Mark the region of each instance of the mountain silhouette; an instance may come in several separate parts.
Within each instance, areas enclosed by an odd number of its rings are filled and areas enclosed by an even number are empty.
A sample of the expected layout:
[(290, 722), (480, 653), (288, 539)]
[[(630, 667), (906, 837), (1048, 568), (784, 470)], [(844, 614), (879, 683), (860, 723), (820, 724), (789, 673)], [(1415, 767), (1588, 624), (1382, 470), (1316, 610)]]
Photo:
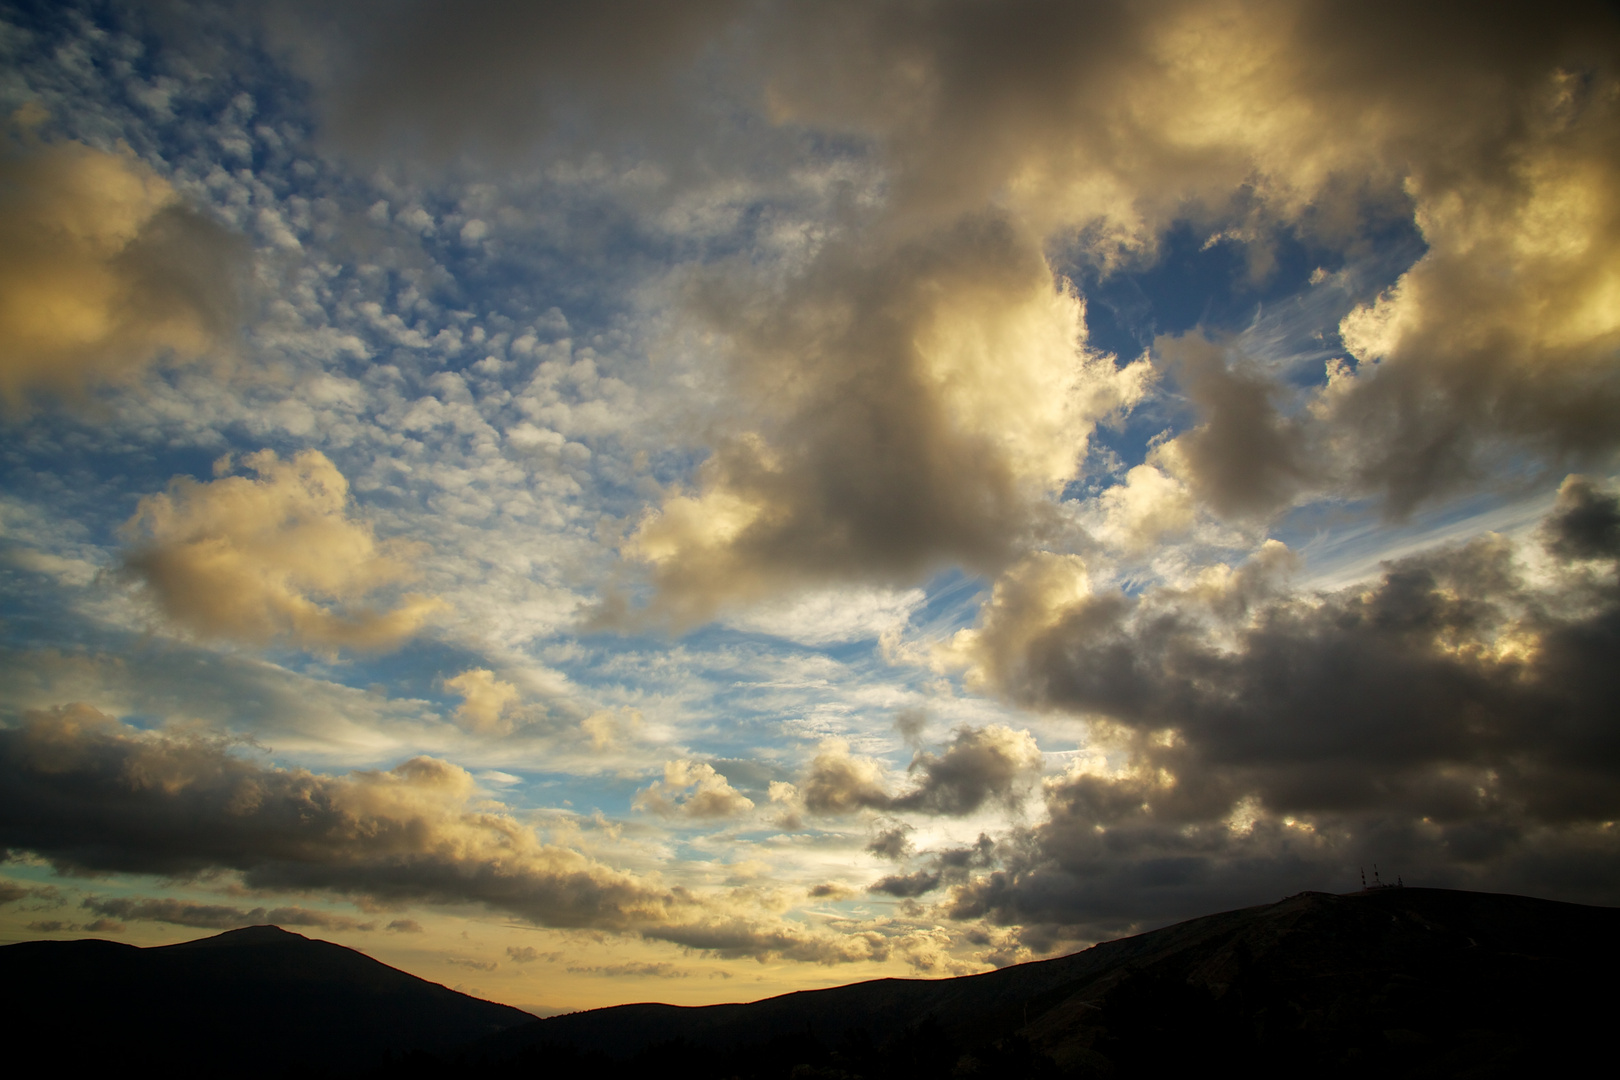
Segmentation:
[(1345, 895), (1303, 893), (1277, 903), (1200, 918), (1063, 957), (944, 981), (887, 979), (777, 997), (749, 1004), (700, 1007), (636, 1004), (559, 1016), (508, 1030), (485, 1041), (476, 1056), (485, 1063), (544, 1064), (548, 1077), (625, 1075), (766, 1077), (1153, 1076), (1215, 1068), (1269, 1075), (1517, 1076), (1573, 1067), (1604, 1046), (1617, 999), (1612, 973), (1620, 952), (1620, 910), (1512, 896), (1402, 887)]
[(108, 1065), (242, 1076), (349, 1071), (375, 1063), (391, 1052), (442, 1051), (534, 1019), (522, 1010), (475, 998), (402, 972), (351, 949), (268, 926), (254, 926), (176, 945), (144, 948), (104, 940), (34, 941), (0, 947), (0, 1005), (9, 1031), (40, 1048), (53, 1047), (74, 1070)]
[(1405, 887), (1344, 895), (1305, 892), (1277, 903), (1211, 915), (1053, 959), (950, 980), (883, 979), (739, 1004), (692, 1007), (637, 1003), (544, 1019), (426, 982), (345, 948), (269, 927), (253, 927), (179, 945), (143, 949), (108, 941), (28, 942), (0, 948), (0, 1002), (10, 1030), (38, 1045), (54, 1046), (75, 1068), (141, 1066), (233, 1075), (536, 1076), (551, 1080), (628, 1077), (817, 1080), (943, 1077), (1128, 1077), (1231, 1070), (1256, 1075), (1480, 1077), (1576, 1074), (1611, 1056), (1607, 1033), (1619, 999), (1612, 976), (1620, 957), (1620, 910), (1512, 896)]

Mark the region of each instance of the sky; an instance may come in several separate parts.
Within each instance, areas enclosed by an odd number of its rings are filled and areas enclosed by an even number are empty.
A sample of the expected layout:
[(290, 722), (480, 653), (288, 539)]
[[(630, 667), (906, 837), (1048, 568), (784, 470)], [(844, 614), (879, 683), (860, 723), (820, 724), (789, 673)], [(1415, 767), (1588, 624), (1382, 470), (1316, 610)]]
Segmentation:
[(1620, 904), (1620, 20), (1606, 4), (1007, 1), (170, 3), (0, 3), (0, 942), (94, 936), (151, 946), (265, 921), (354, 947), (420, 976), (543, 1014), (638, 1000), (709, 1004), (873, 978), (970, 974), (1305, 890), (1353, 891), (1369, 878)]

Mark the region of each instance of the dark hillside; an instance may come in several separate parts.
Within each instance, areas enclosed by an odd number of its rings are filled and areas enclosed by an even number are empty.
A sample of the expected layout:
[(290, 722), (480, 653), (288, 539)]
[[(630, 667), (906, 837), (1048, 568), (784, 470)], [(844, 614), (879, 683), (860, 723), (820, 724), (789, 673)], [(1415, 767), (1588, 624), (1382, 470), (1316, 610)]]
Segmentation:
[(9, 1031), (64, 1054), (78, 1067), (101, 1065), (223, 1072), (232, 1075), (279, 1075), (303, 1069), (344, 1071), (376, 1061), (390, 1051), (440, 1051), (533, 1019), (518, 1009), (474, 998), (396, 970), (351, 949), (262, 925), (178, 945), (144, 949), (100, 940), (26, 942), (0, 948), (0, 1005)]
[(739, 1004), (694, 1008), (633, 1004), (542, 1020), (399, 972), (346, 948), (261, 926), (180, 945), (145, 950), (105, 941), (33, 942), (0, 948), (0, 1003), (9, 1031), (66, 1053), (78, 1068), (175, 1068), (186, 1074), (432, 1076), (517, 1075), (554, 1080), (635, 1076), (825, 1080), (927, 1077), (1159, 1076), (1219, 1070), (1261, 1075), (1502, 1076), (1575, 1074), (1610, 1055), (1608, 1028), (1619, 1000), (1612, 975), (1620, 961), (1620, 911), (1518, 897), (1410, 888), (1338, 896), (1307, 892), (1270, 905), (1211, 915), (1067, 956), (974, 976), (941, 980), (881, 980)]
[(1056, 959), (948, 981), (884, 980), (784, 996), (750, 1004), (687, 1008), (643, 1003), (553, 1018), (503, 1032), (480, 1047), (487, 1060), (546, 1059), (557, 1076), (637, 1071), (654, 1063), (666, 1074), (788, 1076), (796, 1065), (851, 1077), (1017, 1071), (1077, 1075), (1154, 1075), (1170, 1069), (1205, 1069), (1218, 1060), (1251, 1070), (1357, 1074), (1506, 1076), (1538, 1071), (1595, 1047), (1618, 998), (1608, 979), (1620, 954), (1620, 911), (1519, 897), (1409, 888), (1347, 895), (1304, 893), (1275, 904), (1212, 915)]

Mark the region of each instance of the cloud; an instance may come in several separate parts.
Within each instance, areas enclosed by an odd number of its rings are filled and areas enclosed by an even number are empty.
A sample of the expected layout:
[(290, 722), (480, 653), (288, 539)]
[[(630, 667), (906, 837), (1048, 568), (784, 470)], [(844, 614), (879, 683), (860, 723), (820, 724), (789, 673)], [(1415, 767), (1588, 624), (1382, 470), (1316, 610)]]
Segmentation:
[(855, 895), (855, 890), (836, 882), (827, 882), (816, 885), (809, 889), (807, 894), (811, 899), (838, 901)]
[[(1104, 271), (1152, 264), (1166, 230), (1181, 222), (1245, 244), (1252, 268), (1263, 276), (1274, 238), (1286, 231), (1346, 252), (1361, 247), (1392, 218), (1410, 217), (1428, 249), (1388, 293), (1345, 316), (1339, 334), (1354, 363), (1330, 364), (1328, 387), (1307, 395), (1257, 365), (1220, 359), (1201, 336), (1159, 341), (1160, 368), (1178, 376), (1201, 421), (1166, 448), (1161, 464), (1220, 514), (1265, 517), (1307, 493), (1375, 495), (1393, 516), (1477, 483), (1492, 462), (1527, 453), (1552, 467), (1610, 462), (1620, 445), (1619, 307), (1613, 294), (1620, 270), (1620, 155), (1616, 55), (1620, 24), (1601, 4), (1569, 3), (1541, 13), (1506, 6), (1479, 20), (1465, 6), (1328, 3), (1072, 5), (1033, 1), (1008, 4), (818, 5), (814, 15), (786, 6), (767, 18), (758, 68), (775, 119), (868, 139), (887, 169), (884, 207), (862, 232), (874, 249), (891, 231), (942, 236), (986, 207)], [(853, 309), (862, 294), (854, 283), (843, 295)], [(709, 481), (730, 492), (718, 467)], [(797, 312), (799, 294), (778, 301)]]
[(928, 720), (927, 711), (919, 707), (902, 709), (896, 712), (894, 720), (895, 730), (907, 744), (920, 749), (922, 734), (927, 725)]
[(981, 834), (974, 845), (927, 853), (929, 866), (910, 873), (885, 876), (872, 884), (869, 890), (901, 898), (912, 898), (924, 895), (949, 884), (966, 883), (970, 871), (993, 865), (996, 845), (988, 835)]
[(658, 138), (655, 120), (667, 120), (679, 97), (671, 90), (742, 5), (735, 0), (705, 0), (679, 5), (640, 0), (535, 5), (509, 0), (468, 7), (445, 0), (419, 0), (410, 4), (359, 3), (338, 8), (302, 2), (276, 3), (259, 12), (275, 39), (290, 50), (297, 67), (322, 90), (330, 138), (350, 150), (372, 155), (402, 148), (441, 162), (467, 151), (498, 159), (527, 156), (534, 143), (554, 133), (576, 137), (583, 131), (630, 129), (643, 138)]
[[(247, 456), (242, 463), (255, 477), (225, 476), (208, 483), (177, 476), (167, 492), (143, 497), (124, 531), (131, 544), (123, 565), (165, 616), (194, 635), (230, 637), (256, 644), (281, 641), (316, 650), (392, 648), (417, 631), (442, 602), (408, 593), (393, 610), (378, 612), (363, 605), (368, 594), (410, 578), (414, 546), (400, 541), (377, 542), (369, 525), (348, 517), (349, 483), (322, 453), (307, 449), (284, 461), (268, 450)], [(228, 469), (228, 459), (222, 459), (215, 471)]]
[(835, 737), (822, 741), (804, 777), (796, 787), (805, 807), (815, 814), (841, 814), (867, 808), (886, 809), (890, 799), (884, 788), (884, 771), (882, 765), (873, 759), (851, 755), (847, 740)]
[[(784, 140), (848, 146), (873, 181), (824, 207), (793, 266), (694, 273), (686, 309), (731, 352), (730, 418), (692, 490), (669, 491), (624, 549), (648, 567), (661, 593), (653, 614), (679, 625), (808, 584), (909, 582), (938, 562), (994, 572), (1039, 518), (1030, 489), (1060, 487), (1084, 449), (1087, 422), (1138, 400), (1145, 369), (1127, 378), (1083, 349), (1082, 304), (1044, 258), (1054, 248), (1102, 272), (1151, 264), (1167, 231), (1180, 222), (1245, 247), (1254, 276), (1263, 278), (1284, 232), (1346, 254), (1366, 248), (1393, 219), (1415, 222), (1428, 250), (1388, 293), (1348, 314), (1339, 331), (1350, 357), (1305, 410), (1287, 385), (1244, 365), (1173, 361), (1203, 419), (1175, 445), (1177, 469), (1219, 513), (1262, 516), (1315, 486), (1378, 496), (1395, 516), (1477, 480), (1488, 460), (1526, 451), (1554, 467), (1609, 461), (1620, 446), (1617, 335), (1617, 21), (1603, 3), (1570, 2), (1539, 10), (1498, 4), (1485, 19), (1465, 4), (1121, 2), (694, 4), (675, 12), (639, 1), (591, 7), (418, 3), (383, 20), (365, 5), (335, 15), (283, 4), (270, 21), (312, 75), (341, 140), (383, 142), (402, 132), (427, 157), (530, 152), (552, 132), (631, 131), (661, 189), (711, 182), (716, 161), (751, 179), (782, 164), (771, 149), (745, 162), (715, 144), (715, 110), (744, 118), (750, 146), (773, 128)], [(707, 169), (678, 166), (698, 143)], [(959, 494), (938, 480), (961, 472)]]
[(461, 695), (464, 701), (455, 714), (457, 722), (469, 730), (477, 733), (499, 735), (510, 733), (513, 725), (508, 713), (511, 706), (519, 700), (520, 693), (513, 684), (496, 679), (491, 670), (474, 668), (444, 681), (445, 687)]
[(812, 814), (839, 815), (865, 809), (918, 812), (932, 815), (961, 816), (975, 812), (991, 801), (1014, 806), (1041, 770), (1041, 755), (1030, 733), (992, 725), (979, 729), (964, 726), (957, 729), (942, 755), (919, 750), (908, 769), (919, 781), (909, 792), (892, 796), (886, 789), (884, 767), (876, 760), (851, 754), (846, 739), (832, 738), (822, 741), (806, 772), (792, 793)]
[(980, 216), (886, 252), (845, 243), (828, 244), (805, 272), (782, 285), (753, 281), (744, 270), (698, 276), (690, 303), (730, 343), (732, 380), (749, 426), (723, 439), (700, 471), (697, 491), (673, 491), (639, 523), (624, 545), (624, 554), (648, 567), (658, 591), (651, 613), (682, 626), (709, 618), (719, 607), (815, 585), (854, 581), (905, 585), (950, 562), (993, 571), (1048, 525), (1045, 500), (1076, 476), (1092, 429), (1142, 396), (1147, 365), (1120, 366), (1087, 347), (1083, 301), (1050, 269), (1037, 239), (1002, 217)]
[(505, 953), (511, 961), (520, 964), (532, 963), (544, 959), (553, 962), (561, 958), (561, 953), (542, 953), (531, 946), (508, 946)]
[(914, 832), (915, 828), (901, 821), (878, 822), (871, 838), (865, 849), (870, 854), (893, 861), (902, 861), (910, 855), (913, 849), (910, 834)]
[(999, 724), (981, 728), (959, 727), (942, 755), (918, 752), (909, 769), (922, 777), (916, 789), (890, 801), (891, 809), (959, 817), (977, 811), (990, 801), (1013, 806), (1039, 774), (1043, 762), (1037, 744), (1028, 731), (1014, 731)]
[(720, 819), (735, 816), (753, 809), (754, 803), (735, 789), (710, 764), (680, 760), (667, 762), (664, 767), (664, 779), (653, 783), (637, 793), (632, 803), (633, 808), (666, 816), (677, 815), (697, 819)]
[[(0, 730), (0, 849), (37, 853), (65, 874), (141, 873), (183, 878), (234, 870), (248, 889), (330, 893), (375, 907), (403, 903), (478, 904), (540, 926), (589, 929), (661, 940), (727, 955), (843, 963), (885, 958), (901, 946), (877, 931), (854, 942), (782, 919), (748, 891), (701, 894), (606, 865), (570, 848), (550, 842), (499, 804), (484, 798), (467, 770), (429, 757), (416, 757), (388, 771), (357, 770), (340, 777), (260, 766), (232, 753), (230, 742), (195, 731), (140, 731), (82, 704), (26, 713), (20, 726)], [(86, 906), (105, 916), (214, 927), (276, 921), (334, 927), (342, 917), (302, 908), (245, 909), (173, 899), (93, 898)], [(396, 920), (388, 929), (410, 932), (412, 920)], [(706, 779), (700, 768), (688, 768), (686, 776)]]
[(657, 978), (681, 978), (688, 977), (690, 973), (666, 962), (629, 962), (620, 964), (586, 966), (582, 965), (572, 965), (567, 968), (570, 973), (593, 974), (610, 977)]
[[(1260, 370), (1246, 370), (1230, 356), (1230, 351), (1197, 334), (1179, 338), (1160, 338), (1155, 350), (1198, 410), (1202, 423), (1161, 446), (1155, 455), (1166, 471), (1185, 481), (1198, 499), (1224, 516), (1266, 515), (1284, 506), (1313, 479), (1304, 436), (1297, 422), (1280, 414), (1274, 400), (1283, 391)], [(1185, 508), (1179, 521), (1174, 509), (1157, 511), (1169, 526), (1184, 525), (1191, 515)], [(1175, 508), (1174, 495), (1159, 484), (1160, 502)]]
[[(317, 889), (385, 902), (481, 903), (542, 925), (623, 929), (669, 919), (675, 902), (666, 889), (543, 840), (497, 805), (482, 800), (471, 774), (446, 762), (419, 756), (389, 771), (358, 771), (339, 777), (263, 767), (233, 755), (225, 742), (200, 735), (137, 731), (81, 704), (27, 714), (21, 727), (0, 731), (0, 845), (36, 852), (69, 872), (123, 872), (183, 876), (218, 869), (237, 870), (252, 889)], [(237, 919), (243, 913), (223, 908), (218, 918)]]
[(823, 646), (843, 642), (873, 639), (896, 632), (906, 624), (912, 613), (924, 603), (927, 594), (921, 589), (898, 590), (869, 588), (823, 590), (787, 596), (729, 614), (723, 619), (724, 625), (746, 632), (767, 634), (811, 646)]
[(1588, 477), (1570, 475), (1560, 486), (1554, 510), (1544, 523), (1544, 541), (1551, 552), (1565, 559), (1613, 559), (1620, 556), (1620, 509), (1614, 496), (1604, 491)]
[(220, 227), (184, 205), (172, 186), (126, 150), (110, 154), (72, 141), (45, 145), (27, 136), (0, 144), (0, 401), (16, 409), (41, 392), (76, 398), (97, 383), (128, 383), (157, 362), (187, 362), (228, 353), (238, 316), (241, 245)]
[(626, 706), (615, 711), (601, 710), (588, 716), (580, 722), (581, 731), (590, 739), (593, 750), (599, 753), (620, 749), (624, 741), (632, 737), (643, 727), (643, 717), (638, 710)]
[(331, 930), (373, 930), (375, 924), (314, 909), (292, 906), (270, 908), (258, 907), (248, 910), (226, 905), (211, 904), (167, 898), (109, 898), (87, 897), (80, 906), (106, 918), (133, 921), (153, 921), (206, 929), (230, 929), (244, 926), (265, 925), (312, 927)]
[(1102, 519), (1095, 525), (1094, 532), (1098, 539), (1116, 548), (1132, 553), (1147, 551), (1164, 539), (1184, 532), (1190, 528), (1194, 519), (1193, 501), (1185, 486), (1153, 465), (1143, 464), (1128, 470), (1124, 484), (1116, 484), (1103, 491), (1096, 501)]
[[(1386, 564), (1379, 579), (1326, 595), (1288, 589), (1289, 553), (1274, 541), (1237, 571), (1210, 571), (1190, 588), (1155, 588), (1135, 597), (1084, 588), (1072, 563), (1066, 590), (1029, 590), (1042, 576), (1021, 566), (999, 584), (977, 627), (959, 634), (949, 654), (977, 684), (1023, 705), (1083, 717), (1094, 746), (1110, 751), (1045, 784), (1048, 823), (1014, 833), (1002, 869), (956, 888), (950, 913), (1009, 922), (1074, 922), (1192, 914), (1194, 908), (1278, 887), (1347, 884), (1344, 867), (1374, 860), (1437, 884), (1599, 898), (1612, 892), (1620, 854), (1608, 823), (1620, 812), (1620, 755), (1611, 720), (1620, 701), (1611, 658), (1620, 639), (1620, 591), (1611, 565), (1596, 575), (1583, 557), (1615, 559), (1606, 523), (1620, 513), (1620, 500), (1586, 479), (1571, 478), (1537, 539), (1516, 542), (1492, 535)], [(1605, 538), (1589, 548), (1570, 536)]]

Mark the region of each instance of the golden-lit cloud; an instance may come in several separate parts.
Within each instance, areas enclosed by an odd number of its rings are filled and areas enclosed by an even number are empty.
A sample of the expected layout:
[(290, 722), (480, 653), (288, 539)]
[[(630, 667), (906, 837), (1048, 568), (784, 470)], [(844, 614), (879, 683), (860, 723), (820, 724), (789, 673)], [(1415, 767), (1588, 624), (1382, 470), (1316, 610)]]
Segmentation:
[(735, 816), (753, 809), (755, 804), (731, 786), (726, 777), (718, 773), (712, 765), (681, 759), (665, 763), (662, 779), (637, 792), (632, 804), (633, 808), (666, 816), (676, 815), (696, 819), (721, 819)]
[(1047, 525), (1046, 501), (1077, 475), (1095, 424), (1132, 405), (1146, 389), (1146, 364), (1120, 365), (1087, 347), (1083, 301), (1052, 270), (1034, 238), (1001, 218), (977, 219), (886, 253), (845, 245), (830, 246), (803, 275), (778, 288), (718, 274), (693, 287), (693, 303), (729, 338), (735, 386), (757, 426), (726, 439), (700, 471), (698, 491), (672, 493), (640, 522), (624, 552), (651, 567), (659, 593), (654, 609), (679, 625), (701, 620), (727, 601), (754, 599), (809, 583), (864, 579), (908, 582), (947, 562), (994, 570)]
[(1620, 77), (1611, 71), (1596, 73), (1555, 69), (1528, 87), (1520, 121), (1524, 129), (1497, 174), (1414, 180), (1411, 189), (1428, 251), (1387, 293), (1345, 316), (1339, 331), (1357, 366), (1337, 369), (1333, 383), (1317, 404), (1318, 415), (1339, 429), (1335, 445), (1363, 485), (1386, 490), (1397, 509), (1408, 509), (1432, 492), (1455, 487), (1477, 473), (1479, 450), (1504, 437), (1558, 457), (1604, 461), (1620, 442), (1620, 377), (1614, 359), (1620, 347)]
[(1114, 485), (1103, 491), (1097, 499), (1101, 517), (1094, 530), (1099, 539), (1117, 548), (1133, 553), (1148, 550), (1163, 539), (1170, 539), (1186, 531), (1193, 524), (1194, 512), (1193, 500), (1185, 486), (1153, 465), (1144, 463), (1129, 470), (1123, 483)]
[[(1029, 3), (826, 6), (782, 14), (766, 78), (776, 118), (873, 138), (891, 167), (889, 221), (945, 223), (993, 204), (1031, 231), (1103, 268), (1150, 265), (1166, 230), (1180, 222), (1244, 247), (1254, 277), (1270, 273), (1274, 238), (1286, 230), (1346, 251), (1364, 247), (1383, 222), (1411, 215), (1429, 251), (1385, 296), (1346, 316), (1340, 332), (1357, 365), (1334, 366), (1330, 387), (1307, 404), (1263, 369), (1200, 357), (1193, 341), (1169, 344), (1166, 366), (1188, 389), (1202, 421), (1166, 448), (1163, 462), (1221, 515), (1263, 516), (1323, 490), (1379, 495), (1396, 515), (1476, 480), (1492, 454), (1528, 450), (1555, 464), (1607, 461), (1620, 444), (1620, 375), (1613, 361), (1620, 324), (1616, 195), (1620, 188), (1620, 74), (1613, 61), (1620, 26), (1599, 5), (1563, 4), (1554, 18), (1501, 10), (1484, 20), (1447, 5), (1174, 2), (1154, 5)], [(839, 42), (862, 40), (860, 55), (837, 54)]]
[(17, 408), (40, 391), (72, 397), (94, 384), (127, 382), (158, 361), (184, 362), (228, 352), (237, 317), (238, 244), (220, 227), (185, 206), (172, 186), (126, 150), (111, 153), (73, 142), (42, 144), (25, 137), (0, 146), (0, 401)]
[(475, 668), (443, 681), (445, 686), (465, 699), (454, 715), (458, 723), (474, 733), (498, 735), (510, 733), (513, 726), (510, 709), (522, 696), (516, 686), (496, 678), (493, 672), (487, 669)]
[[(407, 593), (393, 609), (379, 612), (364, 605), (373, 592), (412, 578), (416, 546), (398, 541), (377, 541), (370, 526), (349, 516), (348, 482), (322, 453), (306, 450), (285, 461), (269, 450), (245, 456), (242, 463), (254, 476), (223, 476), (208, 483), (177, 477), (166, 492), (144, 497), (124, 530), (131, 543), (124, 564), (159, 610), (181, 628), (197, 636), (218, 636), (258, 644), (280, 641), (315, 650), (392, 648), (416, 632), (443, 603), (430, 597)], [(221, 459), (216, 471), (229, 469), (229, 461)]]

